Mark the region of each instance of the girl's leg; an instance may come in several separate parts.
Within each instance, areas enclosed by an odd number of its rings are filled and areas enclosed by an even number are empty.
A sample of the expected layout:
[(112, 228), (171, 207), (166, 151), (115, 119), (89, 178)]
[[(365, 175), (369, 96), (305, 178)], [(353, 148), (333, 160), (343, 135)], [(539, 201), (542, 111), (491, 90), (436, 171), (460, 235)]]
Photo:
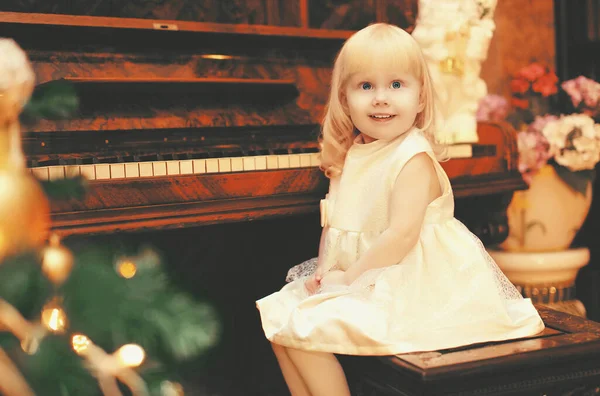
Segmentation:
[(277, 344), (271, 343), (274, 352), (287, 385), (290, 391), (292, 396), (312, 396), (308, 389), (298, 370), (288, 355), (287, 348)]
[(350, 396), (350, 392), (344, 372), (336, 357), (330, 353), (304, 351), (290, 348), (286, 348), (288, 355), (302, 377), (312, 396)]

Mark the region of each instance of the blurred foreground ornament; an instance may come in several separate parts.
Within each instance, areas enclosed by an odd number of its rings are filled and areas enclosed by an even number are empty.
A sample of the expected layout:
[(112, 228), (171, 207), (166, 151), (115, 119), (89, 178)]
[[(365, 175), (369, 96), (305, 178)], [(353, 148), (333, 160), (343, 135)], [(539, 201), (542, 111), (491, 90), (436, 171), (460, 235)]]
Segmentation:
[(25, 161), (21, 146), (19, 115), (32, 92), (34, 84), (34, 74), (25, 54), (12, 39), (0, 39), (0, 260), (9, 255), (40, 247), (47, 237), (50, 222), (49, 217), (49, 203), (39, 183), (26, 172)]

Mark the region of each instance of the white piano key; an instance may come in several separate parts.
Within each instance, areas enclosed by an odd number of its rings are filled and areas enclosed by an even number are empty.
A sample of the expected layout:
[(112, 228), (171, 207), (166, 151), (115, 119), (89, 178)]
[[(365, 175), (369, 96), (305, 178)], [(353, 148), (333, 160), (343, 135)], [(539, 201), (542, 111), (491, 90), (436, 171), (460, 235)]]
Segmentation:
[(245, 170), (244, 169), (243, 162), (243, 158), (239, 157), (233, 157), (235, 158), (231, 158), (231, 169), (233, 172), (237, 172)]
[(48, 167), (40, 167), (38, 168), (34, 168), (33, 167), (32, 172), (37, 179), (45, 181), (49, 180), (49, 174)]
[(154, 175), (152, 162), (140, 162), (139, 165), (139, 171), (140, 177), (151, 177)]
[(95, 166), (93, 165), (81, 165), (80, 168), (81, 175), (88, 180), (95, 180), (96, 178)]
[(166, 162), (164, 161), (154, 161), (156, 162), (152, 162), (153, 172), (153, 176), (165, 176), (167, 175)]
[(136, 178), (140, 177), (140, 173), (139, 164), (137, 163), (125, 163), (125, 177), (128, 178)]
[(297, 154), (293, 154), (289, 155), (289, 164), (290, 168), (295, 168), (300, 167), (300, 156)]
[(266, 157), (267, 165), (267, 169), (277, 169), (279, 168), (278, 163), (278, 159), (276, 155), (270, 155)]
[(255, 159), (255, 169), (258, 170), (263, 170), (267, 169), (267, 161), (266, 156), (256, 156)]
[(219, 164), (218, 159), (206, 159), (206, 172), (209, 173), (218, 173), (219, 171)]
[(113, 179), (118, 179), (125, 178), (125, 164), (123, 163), (118, 163), (114, 164), (110, 164), (110, 178)]
[(65, 166), (65, 177), (68, 178), (72, 178), (80, 176), (80, 166), (76, 165), (68, 165), (70, 166)]
[(183, 174), (193, 174), (193, 164), (192, 160), (183, 160), (178, 162), (180, 162), (180, 173)]
[(254, 157), (243, 157), (243, 163), (244, 171), (251, 171), (256, 170), (256, 166), (255, 164)]
[(96, 164), (95, 166), (94, 164), (96, 171), (96, 180), (99, 180), (110, 179), (110, 169), (109, 164)]
[(52, 166), (48, 167), (49, 180), (57, 180), (64, 179), (65, 177), (65, 171), (64, 166), (60, 165), (58, 166)]
[(166, 167), (167, 175), (179, 175), (180, 173), (180, 161), (174, 160), (170, 160), (172, 161), (166, 161)]
[(320, 165), (320, 153), (316, 152), (318, 153), (311, 153), (311, 166), (314, 166), (319, 167)]
[(311, 165), (311, 154), (300, 154), (300, 166), (303, 167), (310, 167)]
[(193, 173), (195, 174), (206, 173), (206, 160), (202, 159), (198, 159), (200, 160), (193, 160)]
[(279, 155), (277, 156), (278, 160), (278, 167), (281, 169), (288, 168), (290, 167), (289, 156), (287, 155)]
[(219, 158), (218, 160), (218, 164), (219, 172), (222, 173), (227, 172), (231, 172), (231, 158)]

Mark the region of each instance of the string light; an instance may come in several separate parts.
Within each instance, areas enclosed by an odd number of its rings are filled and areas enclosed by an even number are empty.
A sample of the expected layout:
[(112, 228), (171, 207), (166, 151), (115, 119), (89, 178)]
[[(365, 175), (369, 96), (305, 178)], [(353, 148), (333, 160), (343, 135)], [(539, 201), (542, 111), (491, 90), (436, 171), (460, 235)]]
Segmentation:
[(72, 347), (75, 352), (79, 355), (81, 355), (85, 353), (85, 352), (88, 348), (91, 342), (88, 337), (82, 334), (74, 334), (71, 339)]
[(117, 271), (122, 278), (130, 279), (134, 277), (137, 271), (137, 267), (135, 263), (129, 259), (125, 259), (118, 262), (117, 267)]
[(57, 297), (45, 305), (42, 311), (41, 316), (41, 320), (45, 327), (51, 331), (55, 333), (63, 333), (66, 329), (68, 321), (66, 314), (60, 305), (60, 301)]
[(136, 344), (125, 344), (115, 352), (115, 354), (119, 361), (121, 365), (128, 367), (137, 367), (141, 365), (145, 358), (145, 352), (142, 347)]

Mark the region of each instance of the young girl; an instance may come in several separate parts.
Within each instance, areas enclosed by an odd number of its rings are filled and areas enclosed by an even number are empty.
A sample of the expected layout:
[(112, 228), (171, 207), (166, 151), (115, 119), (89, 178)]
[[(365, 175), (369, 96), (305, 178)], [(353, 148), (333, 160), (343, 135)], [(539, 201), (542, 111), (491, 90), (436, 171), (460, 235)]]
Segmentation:
[(544, 324), (529, 299), (524, 299), (487, 254), (480, 241), (453, 217), (454, 203), (449, 179), (438, 161), (444, 154), (434, 141), (435, 121), (434, 92), (426, 64), (418, 45), (408, 33), (392, 25), (374, 24), (354, 34), (343, 46), (334, 64), (330, 97), (322, 129), (322, 167), (330, 180), (330, 191), (321, 206), (323, 232), (318, 257), (293, 268), (288, 275), (288, 284), (279, 291), (257, 301), (266, 337), (270, 340), (288, 386), (293, 396), (345, 396), (350, 395), (344, 374), (333, 353), (357, 355), (386, 355), (443, 349), (481, 342), (503, 340), (533, 335), (543, 330)]

